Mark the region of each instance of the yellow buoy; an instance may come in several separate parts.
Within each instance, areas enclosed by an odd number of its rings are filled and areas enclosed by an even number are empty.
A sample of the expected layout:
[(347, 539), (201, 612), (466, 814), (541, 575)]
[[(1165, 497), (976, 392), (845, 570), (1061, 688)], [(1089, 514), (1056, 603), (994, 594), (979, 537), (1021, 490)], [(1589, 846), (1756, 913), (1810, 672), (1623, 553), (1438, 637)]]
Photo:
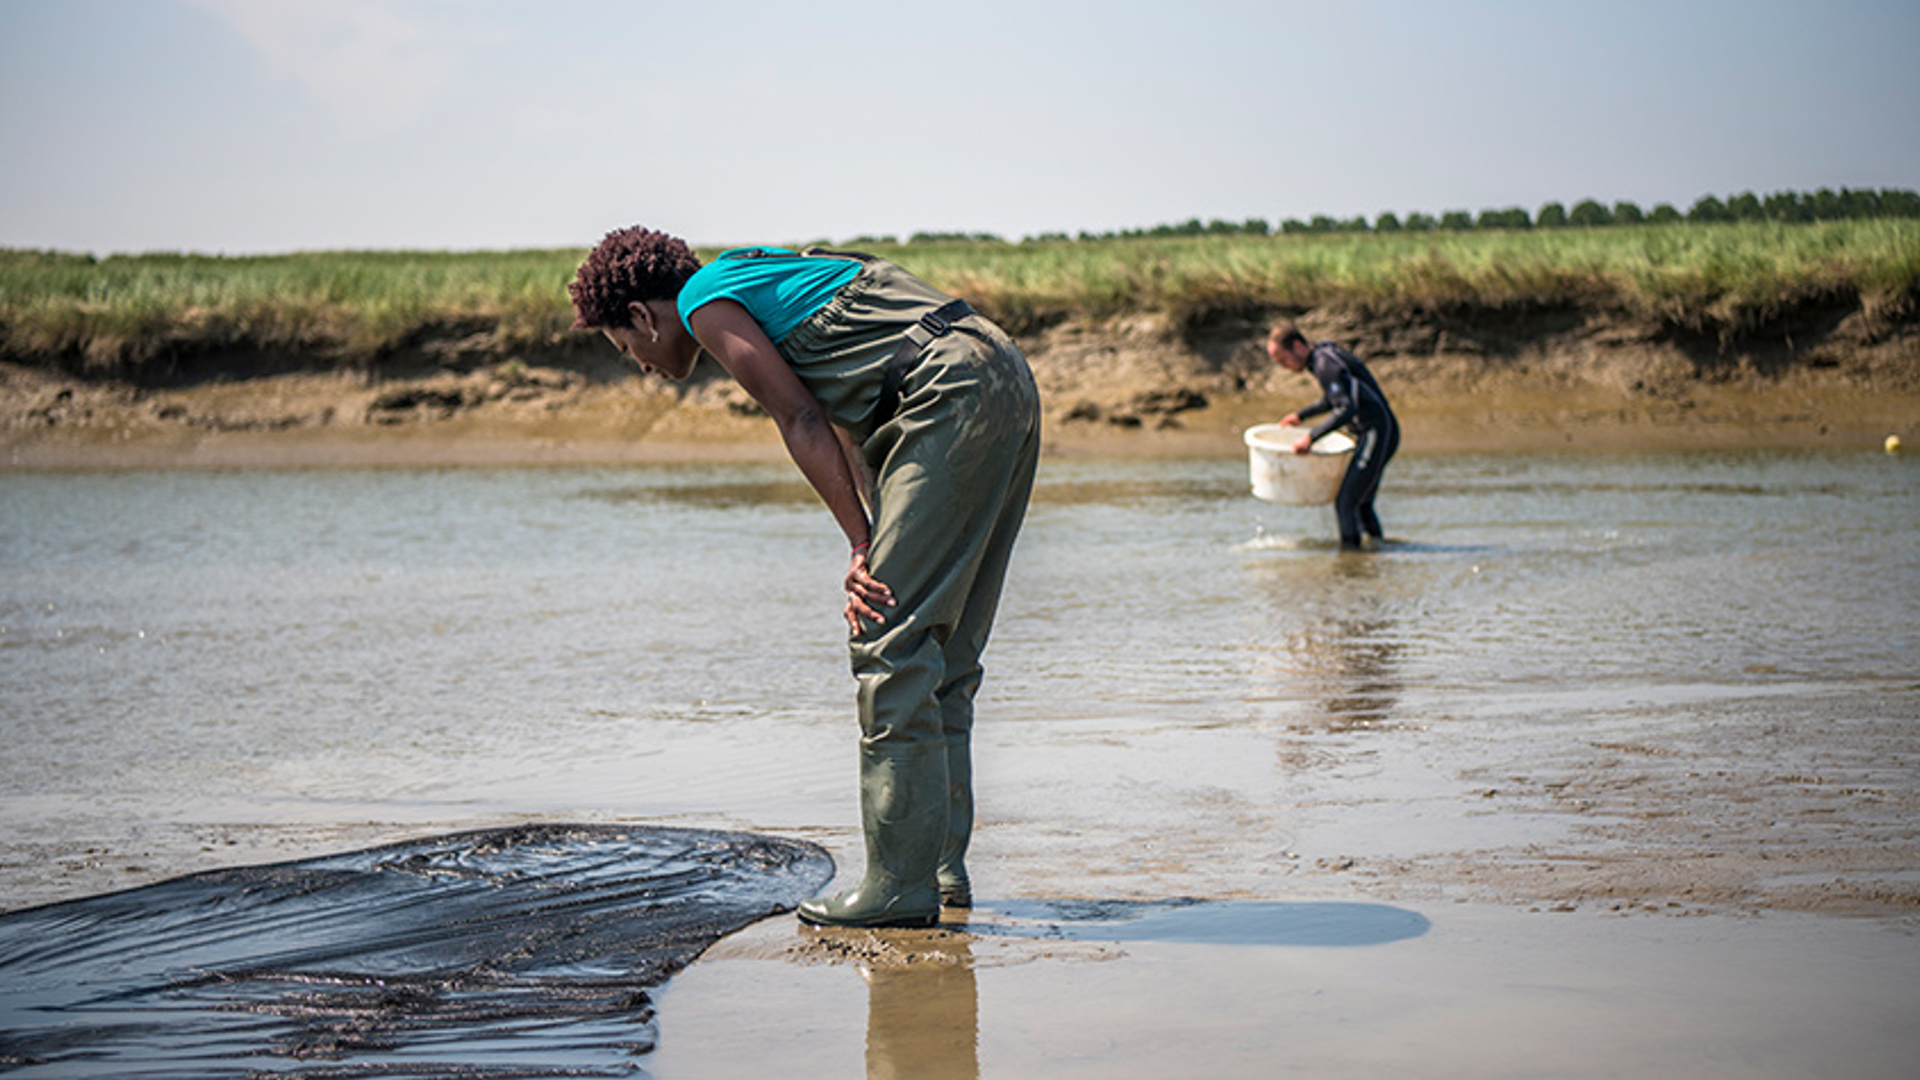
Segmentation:
[(1899, 452), (1901, 448), (1901, 438), (1897, 435), (1890, 435), (1886, 438), (1884, 446), (1887, 453), (1891, 454)]

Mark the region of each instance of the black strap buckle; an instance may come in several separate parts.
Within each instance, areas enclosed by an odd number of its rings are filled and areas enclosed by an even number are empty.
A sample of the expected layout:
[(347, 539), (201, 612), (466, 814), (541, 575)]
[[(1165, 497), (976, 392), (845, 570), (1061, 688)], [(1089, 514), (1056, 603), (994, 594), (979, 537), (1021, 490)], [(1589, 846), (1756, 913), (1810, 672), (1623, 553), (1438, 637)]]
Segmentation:
[(951, 330), (954, 323), (975, 313), (965, 299), (955, 299), (932, 311), (923, 314), (918, 321), (920, 326), (927, 330), (933, 337), (942, 337)]
[(898, 347), (884, 366), (882, 383), (877, 399), (873, 423), (877, 427), (891, 419), (899, 408), (899, 395), (907, 372), (918, 360), (920, 351), (928, 342), (916, 340), (912, 329), (923, 329), (932, 339), (944, 336), (951, 331), (955, 322), (976, 313), (964, 299), (955, 299), (932, 311), (924, 313), (903, 337)]

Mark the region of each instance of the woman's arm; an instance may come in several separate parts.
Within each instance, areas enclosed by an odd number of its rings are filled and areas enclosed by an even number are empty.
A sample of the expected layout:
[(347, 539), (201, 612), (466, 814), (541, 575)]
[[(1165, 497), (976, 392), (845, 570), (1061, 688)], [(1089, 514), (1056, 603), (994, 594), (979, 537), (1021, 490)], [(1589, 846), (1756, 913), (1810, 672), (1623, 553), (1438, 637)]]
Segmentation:
[(856, 489), (871, 518), (876, 497), (875, 478), (862, 453), (849, 432), (835, 425), (834, 430), (840, 444), (843, 457), (856, 480)]
[(859, 481), (845, 451), (843, 441), (815, 399), (747, 310), (735, 301), (720, 298), (698, 308), (689, 319), (695, 338), (772, 417), (793, 460), (824, 502), (854, 550), (846, 581), (848, 622), (857, 634), (862, 618), (885, 622), (877, 607), (892, 604), (891, 590), (867, 572), (866, 558), (871, 532)]

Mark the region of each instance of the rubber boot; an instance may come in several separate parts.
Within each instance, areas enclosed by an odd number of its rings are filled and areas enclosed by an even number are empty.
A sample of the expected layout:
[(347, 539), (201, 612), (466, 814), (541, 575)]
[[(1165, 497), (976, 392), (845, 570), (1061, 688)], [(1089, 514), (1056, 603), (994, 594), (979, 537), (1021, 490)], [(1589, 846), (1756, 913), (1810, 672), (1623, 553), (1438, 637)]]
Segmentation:
[(972, 904), (970, 881), (964, 861), (969, 844), (973, 818), (973, 799), (971, 783), (970, 746), (967, 734), (948, 737), (946, 749), (947, 781), (947, 820), (946, 833), (936, 873), (939, 901), (943, 907), (970, 908)]
[(939, 896), (935, 886), (935, 872), (947, 832), (947, 784), (945, 747), (937, 742), (893, 747), (863, 745), (861, 757), (861, 804), (866, 856), (865, 874), (858, 885), (836, 895), (801, 902), (796, 913), (801, 920), (814, 925), (852, 927), (931, 927), (939, 920)]

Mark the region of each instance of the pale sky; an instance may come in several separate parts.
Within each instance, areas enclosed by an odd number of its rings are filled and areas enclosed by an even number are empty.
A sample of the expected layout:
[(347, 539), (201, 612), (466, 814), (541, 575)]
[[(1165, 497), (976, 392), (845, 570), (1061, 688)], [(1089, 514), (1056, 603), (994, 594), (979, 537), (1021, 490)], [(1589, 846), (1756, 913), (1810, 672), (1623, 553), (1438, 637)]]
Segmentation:
[(587, 247), (612, 228), (641, 223), (704, 244), (833, 240), (928, 231), (991, 232), (1005, 237), (1140, 228), (1189, 220), (1435, 213), (1595, 199), (1688, 207), (1699, 195), (1849, 187), (1920, 189), (1920, 3), (1915, 0), (1611, 0), (1599, 2), (977, 0), (957, 3), (708, 0), (0, 0), (0, 246), (103, 253), (167, 250), (238, 254), (323, 249), (474, 249)]

